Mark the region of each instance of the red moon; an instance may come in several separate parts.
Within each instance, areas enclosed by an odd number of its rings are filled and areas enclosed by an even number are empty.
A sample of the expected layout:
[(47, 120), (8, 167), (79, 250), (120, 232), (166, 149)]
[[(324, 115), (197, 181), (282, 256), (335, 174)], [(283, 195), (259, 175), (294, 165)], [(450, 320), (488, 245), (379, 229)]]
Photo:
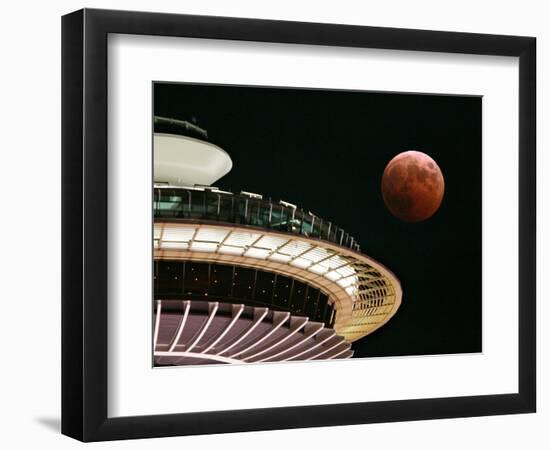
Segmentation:
[(437, 164), (430, 156), (418, 151), (407, 151), (399, 154), (392, 159), (385, 168), (382, 178), (381, 189), (384, 202), (391, 213), (398, 218), (407, 222), (418, 222), (428, 219), (439, 209), (444, 193), (444, 179), (441, 171)]

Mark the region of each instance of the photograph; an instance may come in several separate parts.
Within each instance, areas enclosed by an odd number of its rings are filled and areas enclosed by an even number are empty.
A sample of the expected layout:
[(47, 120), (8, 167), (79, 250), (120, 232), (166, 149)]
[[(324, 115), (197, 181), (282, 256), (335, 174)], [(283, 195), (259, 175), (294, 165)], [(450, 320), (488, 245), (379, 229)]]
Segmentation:
[[(13, 287), (50, 282), (61, 290), (61, 309), (38, 299), (25, 334), (20, 320), (9, 320), (10, 333), (30, 349), (52, 323), (60, 325), (46, 353), (17, 352), (34, 367), (13, 363), (16, 378), (27, 372), (26, 397), (41, 400), (30, 409), (16, 390), (10, 405), (36, 412), (35, 423), (45, 430), (57, 418), (61, 434), (83, 442), (166, 438), (166, 445), (181, 447), (181, 437), (204, 447), (279, 447), (284, 432), (294, 444), (334, 448), (347, 441), (379, 446), (472, 447), (537, 446), (548, 417), (541, 414), (537, 374), (544, 362), (538, 342), (547, 330), (537, 326), (540, 260), (540, 159), (537, 155), (541, 44), (550, 32), (533, 7), (494, 13), (496, 8), (477, 4), (439, 13), (430, 5), (419, 5), (396, 16), (396, 6), (311, 8), (312, 4), (262, 11), (232, 3), (220, 9), (205, 7), (153, 10), (133, 4), (117, 10), (89, 7), (52, 14), (58, 33), (50, 37), (51, 45), (62, 69), (21, 55), (44, 55), (45, 32), (30, 34), (14, 66), (26, 68), (21, 86), (6, 82), (16, 99), (9, 111), (21, 129), (10, 130), (8, 153), (22, 158), (20, 164), (7, 164), (11, 187), (31, 189), (25, 199), (59, 198), (60, 208), (46, 201), (16, 203), (26, 212), (13, 215), (21, 236), (34, 236), (52, 211), (61, 211), (52, 223), (62, 248), (22, 251), (18, 239), (7, 255), (44, 256), (43, 271), (20, 270), (29, 264), (10, 264), (18, 274)], [(37, 91), (49, 97), (38, 108), (61, 108), (58, 127), (51, 112), (30, 116), (20, 94)], [(26, 433), (28, 417), (11, 431), (13, 442), (44, 440), (46, 434)], [(60, 140), (61, 159), (52, 157), (43, 144), (48, 134)], [(48, 379), (36, 384), (36, 370), (54, 362)], [(43, 179), (57, 179), (57, 188), (45, 196)], [(42, 22), (33, 28), (45, 30), (45, 14), (35, 14)], [(37, 78), (34, 66), (45, 68)]]
[(482, 353), (482, 96), (473, 96), (261, 86), (222, 85), (156, 81), (152, 83), (153, 227), (152, 361), (154, 367), (338, 360), (357, 358)]

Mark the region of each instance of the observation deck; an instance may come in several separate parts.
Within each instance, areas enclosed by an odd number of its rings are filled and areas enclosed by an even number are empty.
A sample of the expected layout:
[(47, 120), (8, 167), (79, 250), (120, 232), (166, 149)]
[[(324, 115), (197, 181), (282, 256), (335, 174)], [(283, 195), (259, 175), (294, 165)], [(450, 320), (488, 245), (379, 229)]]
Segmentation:
[(333, 223), (323, 219), (288, 202), (263, 199), (262, 195), (245, 192), (235, 194), (212, 187), (154, 186), (154, 214), (155, 220), (176, 220), (207, 222), (221, 222), (261, 228), (301, 235), (328, 241), (360, 252), (359, 243), (347, 232)]
[(265, 198), (259, 194), (243, 191), (235, 194), (210, 186), (232, 168), (232, 160), (225, 151), (208, 140), (207, 132), (191, 122), (155, 117), (154, 149), (155, 159), (153, 201), (154, 219), (154, 360), (156, 365), (269, 362), (282, 361), (351, 358), (351, 343), (373, 332), (390, 320), (400, 306), (402, 293), (399, 281), (386, 267), (364, 254), (355, 238), (336, 224), (290, 202)]
[[(162, 272), (162, 261), (208, 264), (212, 267), (232, 273), (246, 269), (256, 274), (249, 284), (250, 295), (239, 294), (240, 298), (226, 292), (222, 297), (236, 301), (243, 299), (249, 304), (267, 307), (320, 320), (349, 342), (360, 339), (385, 324), (395, 313), (400, 305), (402, 292), (399, 281), (386, 267), (361, 252), (358, 242), (340, 227), (286, 202), (272, 202), (256, 194), (246, 193), (234, 194), (207, 187), (154, 187), (154, 254), (158, 269)], [(282, 303), (274, 286), (265, 293), (256, 290), (258, 274), (262, 277), (265, 272), (288, 278), (298, 286), (303, 286), (300, 295), (307, 289), (322, 294), (329, 309), (333, 311), (330, 317), (316, 317), (313, 299), (302, 298)], [(206, 288), (198, 293), (193, 290), (188, 291), (183, 284), (170, 293), (169, 299), (197, 299), (201, 297), (221, 299), (208, 271), (203, 284)], [(160, 295), (162, 281), (159, 275), (155, 291)], [(185, 280), (185, 270), (178, 268), (179, 280)], [(234, 279), (224, 281), (233, 287)]]

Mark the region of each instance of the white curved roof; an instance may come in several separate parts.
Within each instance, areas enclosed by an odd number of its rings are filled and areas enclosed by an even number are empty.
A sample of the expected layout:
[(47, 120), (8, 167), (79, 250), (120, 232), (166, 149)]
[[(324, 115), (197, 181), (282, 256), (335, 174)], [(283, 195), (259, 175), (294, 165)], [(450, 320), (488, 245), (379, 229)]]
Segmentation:
[(209, 142), (185, 136), (162, 133), (154, 133), (153, 141), (154, 155), (154, 182), (159, 183), (166, 183), (177, 186), (210, 185), (228, 173), (232, 167), (232, 161), (229, 155), (221, 148)]

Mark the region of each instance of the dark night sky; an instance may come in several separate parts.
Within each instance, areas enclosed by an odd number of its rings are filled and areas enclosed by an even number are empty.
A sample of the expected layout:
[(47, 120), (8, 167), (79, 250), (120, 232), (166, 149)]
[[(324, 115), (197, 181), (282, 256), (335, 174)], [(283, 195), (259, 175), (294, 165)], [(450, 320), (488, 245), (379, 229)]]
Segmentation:
[[(174, 84), (156, 84), (154, 94), (154, 114), (184, 120), (196, 119), (197, 124), (208, 131), (210, 140), (225, 149), (233, 160), (233, 170), (214, 185), (235, 192), (244, 190), (293, 203), (341, 226), (359, 241), (362, 251), (385, 265), (397, 275), (403, 287), (403, 302), (396, 315), (381, 329), (354, 343), (355, 357), (480, 352), (481, 345), (481, 97), (376, 93), (364, 92)], [(381, 177), (386, 164), (397, 154), (406, 150), (417, 150), (427, 153), (439, 164), (445, 179), (445, 194), (441, 207), (433, 217), (422, 223), (404, 223), (393, 217), (384, 206), (380, 190)]]

